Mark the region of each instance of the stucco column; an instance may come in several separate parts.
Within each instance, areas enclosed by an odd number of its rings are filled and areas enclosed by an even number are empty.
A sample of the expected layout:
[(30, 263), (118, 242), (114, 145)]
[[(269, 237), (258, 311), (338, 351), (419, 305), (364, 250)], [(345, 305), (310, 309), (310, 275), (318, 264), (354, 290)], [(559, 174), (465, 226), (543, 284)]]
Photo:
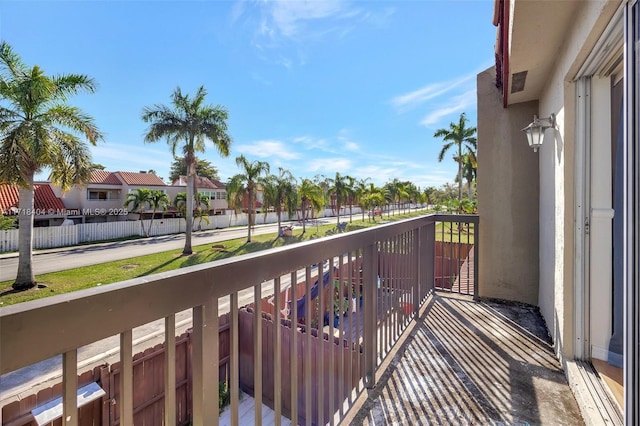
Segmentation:
[(499, 89), (495, 87), (495, 71), (493, 67), (477, 75), (478, 117), (478, 175), (477, 179), (478, 207), (481, 225), (479, 272), (479, 296), (517, 301), (537, 305), (539, 281), (539, 182), (538, 153), (534, 153), (528, 146), (525, 134), (520, 130), (530, 123), (539, 110), (537, 101), (511, 105), (505, 109), (502, 105), (502, 99)]

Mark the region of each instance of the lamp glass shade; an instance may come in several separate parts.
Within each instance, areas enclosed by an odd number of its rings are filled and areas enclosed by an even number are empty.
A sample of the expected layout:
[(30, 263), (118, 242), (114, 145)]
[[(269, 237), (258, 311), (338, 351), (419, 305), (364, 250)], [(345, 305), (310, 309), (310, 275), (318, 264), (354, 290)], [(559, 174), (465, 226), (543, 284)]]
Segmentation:
[(533, 123), (524, 130), (526, 134), (529, 145), (535, 152), (540, 148), (543, 142), (544, 138), (545, 128), (537, 123)]

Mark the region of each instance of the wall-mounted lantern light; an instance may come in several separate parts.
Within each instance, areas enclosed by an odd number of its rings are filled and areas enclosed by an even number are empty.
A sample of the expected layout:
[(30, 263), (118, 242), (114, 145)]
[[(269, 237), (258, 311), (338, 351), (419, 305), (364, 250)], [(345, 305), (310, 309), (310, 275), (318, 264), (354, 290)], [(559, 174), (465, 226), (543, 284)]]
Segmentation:
[(549, 128), (555, 128), (555, 114), (552, 113), (549, 118), (538, 118), (537, 115), (534, 115), (534, 120), (526, 127), (522, 129), (526, 134), (529, 145), (535, 152), (539, 149), (543, 142), (544, 138), (545, 130)]

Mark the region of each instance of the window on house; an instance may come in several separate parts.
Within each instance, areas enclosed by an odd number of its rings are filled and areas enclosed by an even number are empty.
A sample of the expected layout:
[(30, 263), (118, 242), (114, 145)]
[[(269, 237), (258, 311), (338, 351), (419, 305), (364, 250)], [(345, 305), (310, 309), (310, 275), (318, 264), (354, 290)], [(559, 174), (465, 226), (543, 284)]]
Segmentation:
[(87, 192), (87, 200), (116, 200), (120, 198), (120, 190), (92, 190), (90, 188)]
[(108, 191), (97, 191), (89, 190), (87, 199), (90, 200), (109, 200), (108, 195), (109, 197)]

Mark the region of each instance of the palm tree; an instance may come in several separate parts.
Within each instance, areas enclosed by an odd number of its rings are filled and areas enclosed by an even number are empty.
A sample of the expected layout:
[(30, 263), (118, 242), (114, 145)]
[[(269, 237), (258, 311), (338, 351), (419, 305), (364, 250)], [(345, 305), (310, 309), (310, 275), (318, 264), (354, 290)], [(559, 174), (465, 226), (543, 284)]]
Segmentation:
[(228, 157), (231, 143), (227, 125), (228, 113), (224, 107), (220, 106), (204, 105), (207, 90), (201, 85), (193, 97), (187, 94), (183, 94), (178, 86), (171, 95), (171, 107), (164, 105), (157, 105), (143, 108), (142, 120), (150, 124), (144, 139), (147, 143), (155, 142), (165, 137), (175, 159), (178, 146), (183, 143), (181, 151), (187, 168), (187, 193), (185, 210), (186, 216), (186, 235), (183, 256), (192, 254), (191, 239), (195, 196), (196, 154), (205, 152), (207, 141), (211, 141), (221, 156)]
[(210, 196), (204, 193), (196, 192), (195, 195), (195, 204), (194, 211), (193, 224), (195, 227), (196, 219), (198, 219), (198, 225), (197, 230), (200, 231), (202, 230), (202, 221), (204, 221), (208, 224), (210, 224), (209, 216), (210, 204)]
[(323, 207), (327, 207), (327, 203), (332, 209), (333, 207), (330, 199), (329, 192), (331, 185), (332, 180), (321, 174), (319, 174), (314, 176), (313, 182), (321, 188), (322, 193), (324, 201)]
[(350, 176), (344, 176), (346, 190), (347, 200), (349, 204), (349, 222), (352, 223), (352, 208), (355, 201), (356, 193), (356, 179)]
[(127, 207), (131, 211), (139, 213), (139, 219), (142, 231), (145, 237), (149, 237), (149, 232), (144, 228), (143, 217), (144, 212), (151, 203), (152, 191), (146, 188), (140, 188), (128, 193), (128, 195), (123, 207)]
[(347, 182), (347, 176), (342, 176), (338, 173), (336, 173), (335, 178), (330, 180), (332, 185), (329, 189), (329, 194), (335, 197), (335, 201), (337, 212), (337, 224), (341, 223), (340, 222), (340, 210), (343, 204), (347, 201), (349, 192)]
[(467, 120), (464, 113), (461, 113), (460, 118), (458, 123), (450, 123), (449, 129), (439, 129), (434, 133), (434, 137), (444, 139), (444, 144), (438, 156), (438, 161), (442, 162), (444, 156), (449, 149), (454, 146), (458, 149), (454, 159), (458, 164), (458, 201), (462, 200), (462, 166), (463, 148), (475, 152), (477, 148), (476, 127), (466, 127)]
[(152, 211), (152, 214), (147, 235), (151, 234), (150, 233), (155, 215), (158, 210), (165, 212), (170, 204), (170, 200), (168, 196), (165, 191), (158, 189), (154, 190), (151, 190), (148, 202)]
[(463, 155), (462, 163), (463, 163), (462, 169), (462, 174), (463, 178), (467, 181), (468, 189), (468, 198), (471, 199), (473, 198), (473, 183), (477, 177), (477, 160), (475, 152), (469, 151)]
[(265, 180), (264, 191), (264, 195), (265, 217), (270, 207), (274, 208), (277, 215), (278, 230), (281, 224), (281, 214), (285, 210), (291, 218), (295, 212), (298, 202), (298, 198), (295, 179), (289, 171), (279, 167), (279, 175), (269, 175)]
[(236, 175), (231, 178), (227, 185), (227, 200), (232, 208), (241, 209), (243, 205), (243, 201), (246, 195), (248, 202), (248, 233), (247, 242), (251, 242), (251, 230), (253, 223), (253, 214), (257, 192), (257, 185), (263, 185), (264, 183), (262, 176), (269, 173), (270, 167), (267, 162), (259, 161), (250, 162), (242, 155), (236, 158), (236, 164), (245, 172)]
[(436, 198), (437, 190), (435, 187), (429, 186), (431, 187), (427, 187), (424, 191), (424, 194), (426, 198), (426, 203), (429, 204), (435, 204)]
[(394, 201), (395, 197), (394, 189), (390, 187), (389, 183), (388, 183), (384, 185), (385, 186), (381, 189), (381, 193), (383, 197), (383, 202), (387, 209), (388, 218), (389, 216), (390, 218), (392, 209), (391, 207)]
[(36, 282), (32, 267), (34, 191), (34, 176), (44, 168), (51, 168), (50, 178), (54, 184), (65, 190), (76, 184), (86, 182), (90, 176), (92, 161), (89, 148), (80, 135), (93, 145), (103, 138), (93, 119), (78, 108), (67, 105), (67, 98), (81, 92), (94, 93), (96, 86), (94, 80), (85, 75), (71, 74), (47, 76), (39, 66), (28, 67), (5, 41), (0, 46), (0, 182), (19, 186), (19, 259), (17, 275), (12, 287), (17, 290), (24, 290), (35, 286)]
[(306, 231), (306, 223), (309, 207), (314, 211), (320, 211), (325, 205), (325, 198), (323, 190), (319, 185), (308, 179), (303, 179), (298, 189), (298, 196), (301, 204), (301, 208), (303, 225), (303, 235)]
[(363, 222), (365, 218), (365, 207), (363, 202), (363, 198), (367, 192), (367, 182), (371, 178), (361, 179), (356, 181), (354, 185), (354, 196), (356, 204), (361, 208)]
[[(370, 183), (368, 189), (367, 187), (362, 197), (362, 201), (363, 208), (368, 210), (372, 210), (376, 207), (380, 207), (385, 202), (384, 191), (382, 188), (378, 188), (372, 183)], [(369, 221), (373, 216), (373, 220), (375, 223), (375, 212), (369, 216)]]
[(396, 178), (392, 181), (385, 184), (385, 189), (387, 190), (389, 201), (396, 206), (394, 209), (394, 216), (395, 214), (395, 209), (400, 209), (400, 204), (406, 197), (405, 183), (400, 181)]
[(408, 186), (407, 182), (397, 182), (397, 190), (396, 194), (398, 207), (400, 210), (400, 205), (404, 214), (406, 211), (407, 202), (410, 197), (408, 190)]
[[(199, 228), (201, 228), (201, 223), (203, 220), (208, 224), (210, 223), (208, 216), (210, 204), (210, 198), (205, 194), (197, 192), (195, 196), (195, 206), (192, 221), (192, 230), (196, 220), (199, 219)], [(185, 220), (187, 220), (186, 211), (186, 204), (187, 196), (186, 192), (181, 192), (175, 195), (173, 202), (173, 206), (177, 208), (177, 209)]]
[(420, 191), (418, 187), (416, 187), (414, 183), (407, 181), (404, 187), (406, 194), (408, 203), (418, 204), (419, 202), (420, 195)]

